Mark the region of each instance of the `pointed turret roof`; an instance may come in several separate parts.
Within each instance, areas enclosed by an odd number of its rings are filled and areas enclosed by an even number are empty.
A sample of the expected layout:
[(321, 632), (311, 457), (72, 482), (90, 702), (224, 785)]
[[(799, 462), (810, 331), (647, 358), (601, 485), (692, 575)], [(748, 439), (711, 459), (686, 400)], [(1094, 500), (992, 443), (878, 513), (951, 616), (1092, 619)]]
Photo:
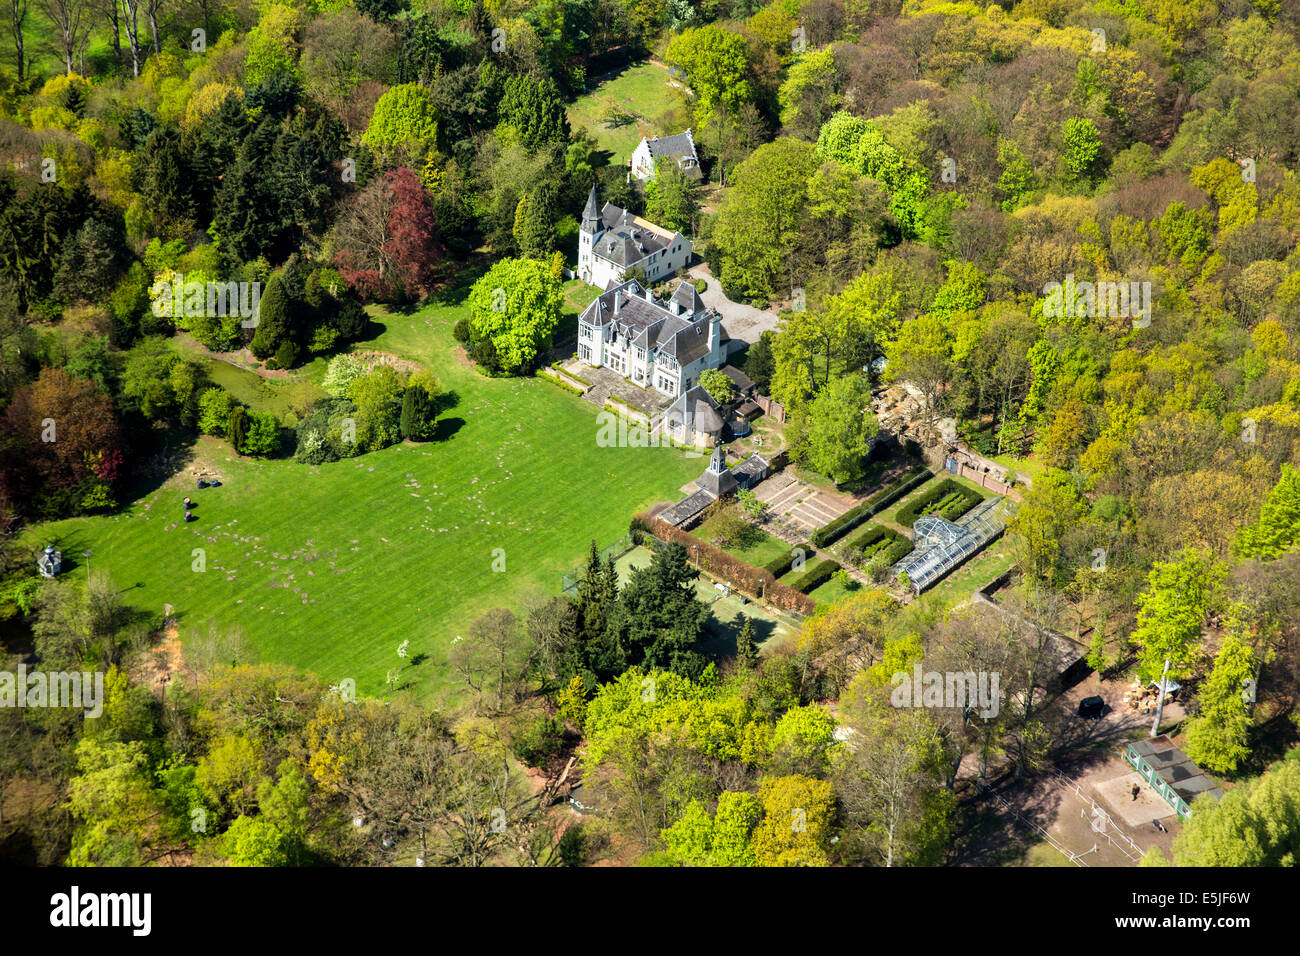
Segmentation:
[(583, 231), (593, 234), (601, 230), (601, 214), (595, 186), (593, 185), (584, 210), (582, 226)]

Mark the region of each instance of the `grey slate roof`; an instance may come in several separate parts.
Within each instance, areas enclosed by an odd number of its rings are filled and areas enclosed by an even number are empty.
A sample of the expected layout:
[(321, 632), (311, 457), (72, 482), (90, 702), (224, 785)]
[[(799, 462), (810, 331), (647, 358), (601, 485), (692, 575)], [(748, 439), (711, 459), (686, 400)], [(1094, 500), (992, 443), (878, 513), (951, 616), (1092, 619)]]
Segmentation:
[[(646, 140), (648, 151), (652, 159), (667, 158), (676, 162), (688, 176), (699, 177), (702, 173), (690, 129), (684, 132), (665, 137), (653, 137)], [(692, 159), (693, 163), (682, 166), (683, 159)]]
[(666, 249), (671, 243), (671, 239), (637, 225), (633, 213), (607, 202), (601, 213), (601, 222), (604, 231), (592, 249), (601, 257), (611, 261), (622, 268), (627, 268), (656, 252)]
[(682, 365), (687, 365), (709, 352), (710, 318), (700, 300), (700, 312), (675, 315), (666, 305), (647, 293), (634, 279), (613, 287), (593, 300), (579, 318), (583, 324), (599, 328), (612, 324), (618, 334), (631, 340), (634, 345), (672, 356)]
[(670, 425), (683, 424), (690, 430), (714, 434), (720, 433), (723, 425), (720, 409), (717, 403), (705, 389), (697, 385), (682, 393), (666, 412), (665, 416)]

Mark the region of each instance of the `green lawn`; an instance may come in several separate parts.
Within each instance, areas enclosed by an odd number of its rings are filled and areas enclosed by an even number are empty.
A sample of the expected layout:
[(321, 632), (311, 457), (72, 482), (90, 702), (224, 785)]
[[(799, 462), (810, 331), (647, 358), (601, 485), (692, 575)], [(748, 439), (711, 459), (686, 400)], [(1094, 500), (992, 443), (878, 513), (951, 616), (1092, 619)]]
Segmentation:
[[(614, 165), (626, 163), (642, 138), (646, 136), (674, 134), (682, 130), (655, 129), (654, 124), (662, 114), (678, 102), (679, 92), (670, 85), (666, 68), (650, 63), (643, 63), (623, 69), (618, 75), (601, 83), (590, 92), (578, 98), (568, 109), (568, 118), (572, 127), (585, 127), (596, 140), (600, 149), (609, 153), (609, 162)], [(606, 122), (610, 112), (614, 107), (633, 117), (631, 122), (610, 129)]]
[[(785, 542), (756, 527), (745, 547), (733, 546), (721, 549), (740, 560), (755, 567), (761, 567), (774, 560), (789, 553), (791, 546)], [(716, 532), (715, 528), (717, 519), (715, 518), (703, 523), (692, 531), (692, 535), (711, 545)]]
[[(453, 683), (443, 666), (448, 646), (478, 614), (495, 605), (518, 608), (525, 596), (557, 594), (561, 575), (581, 560), (591, 538), (605, 544), (625, 532), (630, 516), (660, 500), (677, 500), (680, 486), (699, 475), (701, 461), (673, 449), (597, 447), (596, 409), (576, 396), (534, 378), (487, 378), (457, 359), (450, 329), (466, 309), (457, 301), (377, 318), (377, 336), (358, 347), (383, 350), (430, 365), (456, 404), (441, 415), (438, 441), (426, 444), (403, 444), (355, 459), (310, 468), (288, 460), (239, 459), (225, 442), (203, 437), (195, 448), (197, 459), (221, 474), (223, 487), (197, 492), (189, 474), (178, 475), (111, 516), (68, 520), (31, 529), (25, 542), (34, 548), (50, 540), (80, 563), (80, 552), (90, 549), (94, 568), (106, 568), (131, 604), (159, 614), (165, 602), (176, 606), (183, 636), (210, 625), (242, 628), (262, 658), (294, 664), (334, 682), (351, 676), (362, 693), (379, 693), (387, 671), (399, 664), (396, 647), (409, 637), (411, 655), (428, 655), (411, 673), (416, 692), (425, 698), (448, 693)], [(181, 523), (183, 496), (196, 498), (198, 522)], [(205, 549), (206, 571), (192, 571), (195, 548)]]
[(829, 604), (862, 590), (864, 586), (858, 581), (851, 579), (849, 585), (841, 584), (833, 574), (830, 579), (809, 592), (809, 596), (819, 604)]
[[(718, 660), (734, 655), (740, 627), (738, 617), (742, 614), (754, 621), (756, 638), (761, 650), (773, 648), (798, 630), (798, 625), (787, 616), (767, 610), (751, 601), (742, 601), (737, 592), (723, 598), (713, 579), (702, 572), (696, 582), (697, 595), (709, 605), (713, 616), (701, 646), (702, 652)], [(626, 582), (631, 570), (646, 566), (652, 558), (652, 552), (646, 547), (636, 547), (615, 562), (622, 582)]]

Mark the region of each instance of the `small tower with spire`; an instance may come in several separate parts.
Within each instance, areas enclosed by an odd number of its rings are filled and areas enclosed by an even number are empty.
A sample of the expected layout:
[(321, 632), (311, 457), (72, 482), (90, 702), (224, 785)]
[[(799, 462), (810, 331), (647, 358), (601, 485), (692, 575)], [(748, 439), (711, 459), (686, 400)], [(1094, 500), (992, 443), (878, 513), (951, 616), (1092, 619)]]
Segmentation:
[(603, 224), (595, 185), (592, 185), (584, 211), (579, 237), (578, 262), (578, 276), (586, 282), (592, 281), (592, 251), (603, 230)]

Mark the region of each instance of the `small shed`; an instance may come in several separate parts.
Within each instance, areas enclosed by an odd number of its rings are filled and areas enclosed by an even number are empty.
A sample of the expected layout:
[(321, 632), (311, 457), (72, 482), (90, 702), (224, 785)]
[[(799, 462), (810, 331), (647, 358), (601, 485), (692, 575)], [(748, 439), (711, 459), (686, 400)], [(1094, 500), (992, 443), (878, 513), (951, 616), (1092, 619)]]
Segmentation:
[(1166, 734), (1153, 738), (1131, 742), (1126, 748), (1125, 759), (1175, 811), (1179, 818), (1185, 820), (1191, 817), (1191, 805), (1198, 796), (1207, 793), (1216, 800), (1221, 799), (1224, 793)]

